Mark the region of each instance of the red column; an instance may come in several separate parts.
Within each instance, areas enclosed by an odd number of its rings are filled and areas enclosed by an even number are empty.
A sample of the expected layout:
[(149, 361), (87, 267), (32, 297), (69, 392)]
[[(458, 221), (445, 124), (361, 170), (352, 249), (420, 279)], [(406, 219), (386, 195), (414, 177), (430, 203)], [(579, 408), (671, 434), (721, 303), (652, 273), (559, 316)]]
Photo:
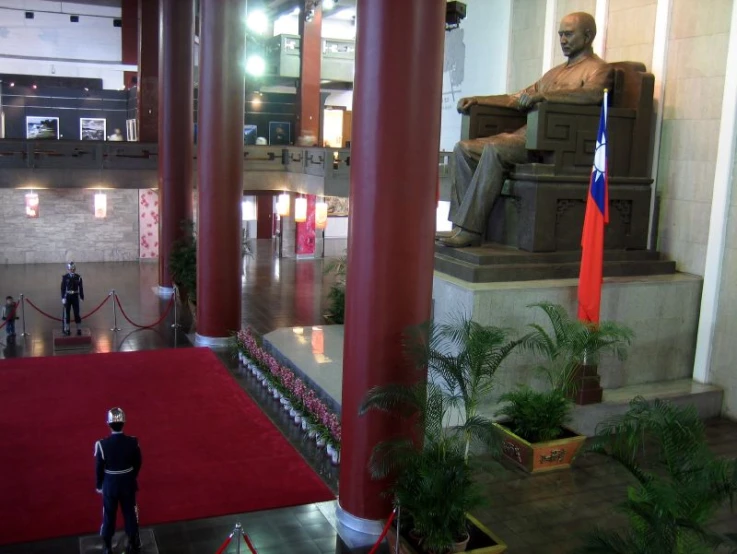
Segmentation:
[[(138, 65), (138, 47), (139, 43), (138, 10), (138, 0), (122, 0), (121, 7), (121, 59), (123, 64)], [(126, 87), (130, 87), (132, 83), (132, 77), (136, 76), (137, 72), (124, 72), (124, 80)]]
[(245, 32), (244, 19), (246, 0), (201, 0), (200, 60), (198, 128), (198, 186), (197, 343), (209, 345), (226, 343), (231, 332), (240, 328), (241, 284), (241, 207), (243, 184), (243, 134), (245, 91), (244, 61), (245, 49)]
[(123, 64), (138, 64), (138, 0), (122, 0), (121, 7), (121, 58)]
[(350, 198), (350, 222), (345, 335), (343, 365), (341, 470), (338, 517), (348, 526), (360, 530), (372, 527), (370, 522), (390, 515), (390, 500), (379, 495), (387, 484), (372, 480), (366, 466), (375, 444), (399, 433), (411, 434), (409, 423), (401, 427), (395, 419), (373, 412), (360, 418), (357, 411), (369, 388), (391, 382), (413, 383), (419, 377), (402, 354), (402, 336), (407, 327), (430, 319), (433, 269), (433, 237), (435, 222), (435, 185), (437, 181), (444, 32), (445, 0), (373, 0), (358, 2), (358, 24)]
[(169, 256), (173, 243), (184, 236), (181, 223), (191, 221), (193, 216), (192, 202), (193, 116), (193, 53), (195, 0), (160, 0), (159, 81), (158, 105), (159, 109), (159, 160), (158, 177), (160, 208), (159, 239), (159, 285), (168, 289), (172, 282), (169, 266)]
[(158, 97), (159, 57), (159, 0), (139, 0), (139, 17), (138, 88), (137, 98), (138, 110), (138, 134), (140, 142), (158, 142)]
[(313, 17), (306, 23), (304, 15), (300, 14), (299, 32), (301, 37), (300, 54), (300, 76), (297, 94), (297, 115), (295, 136), (298, 144), (302, 142), (310, 146), (319, 141), (320, 129), (320, 110), (321, 55), (322, 45), (321, 32), (322, 10), (321, 5), (317, 4), (314, 8)]

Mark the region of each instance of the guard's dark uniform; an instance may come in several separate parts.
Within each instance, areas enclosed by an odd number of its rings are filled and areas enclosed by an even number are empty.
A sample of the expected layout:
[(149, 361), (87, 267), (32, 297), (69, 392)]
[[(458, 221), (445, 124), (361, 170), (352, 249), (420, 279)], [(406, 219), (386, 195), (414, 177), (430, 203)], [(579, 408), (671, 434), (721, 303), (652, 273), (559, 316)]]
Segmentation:
[(68, 335), (70, 323), (70, 313), (73, 308), (74, 312), (75, 322), (78, 326), (81, 322), (79, 299), (84, 300), (83, 280), (80, 275), (71, 272), (63, 275), (61, 283), (61, 298), (66, 301), (64, 305), (64, 314), (63, 329)]
[(136, 503), (137, 479), (142, 463), (141, 451), (136, 437), (126, 435), (121, 432), (114, 432), (108, 437), (96, 442), (95, 446), (96, 468), (96, 490), (102, 490), (103, 498), (103, 522), (100, 533), (107, 545), (111, 541), (115, 531), (117, 508), (119, 503), (125, 522), (125, 532), (132, 540), (138, 538), (138, 523)]

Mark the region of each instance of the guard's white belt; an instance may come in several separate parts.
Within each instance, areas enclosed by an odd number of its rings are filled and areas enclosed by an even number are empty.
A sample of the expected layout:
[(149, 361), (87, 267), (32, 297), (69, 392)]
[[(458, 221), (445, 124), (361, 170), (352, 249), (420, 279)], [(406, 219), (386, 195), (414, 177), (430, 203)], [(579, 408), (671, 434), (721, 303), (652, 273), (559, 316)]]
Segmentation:
[(133, 471), (133, 467), (131, 467), (124, 470), (117, 470), (119, 471), (106, 469), (103, 471), (107, 474), (114, 475), (126, 474), (129, 473)]

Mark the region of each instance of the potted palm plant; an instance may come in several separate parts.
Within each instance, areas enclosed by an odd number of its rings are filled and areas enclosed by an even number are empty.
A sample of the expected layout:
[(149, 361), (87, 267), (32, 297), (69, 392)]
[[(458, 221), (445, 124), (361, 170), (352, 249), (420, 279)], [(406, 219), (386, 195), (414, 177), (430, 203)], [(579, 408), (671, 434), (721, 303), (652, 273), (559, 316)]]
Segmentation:
[[(620, 532), (598, 528), (592, 532), (578, 552), (582, 554), (608, 553), (645, 554), (703, 554), (715, 552), (737, 552), (737, 543), (734, 536), (721, 535), (709, 529), (710, 522), (727, 501), (732, 505), (737, 488), (737, 464), (736, 460), (717, 457), (709, 448), (705, 438), (704, 426), (694, 406), (678, 407), (661, 400), (647, 401), (639, 396), (633, 400), (627, 413), (604, 422), (598, 426), (596, 436), (585, 450), (609, 457), (623, 466), (634, 477), (634, 484), (628, 488), (627, 497), (620, 508), (630, 522), (629, 528)], [(649, 455), (643, 456), (646, 445)]]
[(417, 369), (422, 372), (427, 368), (427, 379), (412, 386), (391, 384), (371, 389), (361, 408), (362, 414), (374, 408), (415, 422), (417, 440), (400, 438), (378, 444), (372, 453), (370, 471), (375, 479), (395, 478), (388, 492), (401, 507), (402, 519), (399, 530), (404, 551), (443, 554), (468, 550), (478, 553), (501, 553), (507, 547), (468, 513), (483, 501), (475, 492), (472, 463), (475, 443), (489, 451), (499, 452), (499, 438), (491, 421), (479, 413), (480, 402), (492, 391), (495, 372), (520, 341), (509, 340), (506, 330), (481, 325), (463, 317), (458, 322), (446, 325), (426, 324), (406, 333), (405, 350)]
[(496, 413), (504, 419), (496, 424), (504, 436), (502, 449), (505, 456), (515, 464), (532, 473), (570, 467), (572, 460), (585, 440), (585, 436), (578, 435), (566, 427), (572, 408), (572, 400), (580, 384), (581, 367), (587, 364), (596, 364), (602, 353), (612, 353), (620, 359), (624, 359), (632, 339), (632, 330), (615, 322), (603, 322), (596, 325), (571, 318), (562, 306), (549, 303), (539, 303), (529, 306), (542, 310), (550, 322), (552, 334), (539, 324), (531, 324), (531, 331), (520, 340), (524, 348), (544, 357), (545, 362), (535, 369), (546, 377), (546, 390), (536, 391), (526, 385), (502, 395), (500, 400), (507, 403)]
[(346, 280), (347, 266), (347, 255), (343, 255), (331, 261), (325, 268), (324, 274), (335, 274), (335, 280), (328, 293), (329, 306), (328, 311), (323, 315), (327, 323), (344, 324), (345, 308)]

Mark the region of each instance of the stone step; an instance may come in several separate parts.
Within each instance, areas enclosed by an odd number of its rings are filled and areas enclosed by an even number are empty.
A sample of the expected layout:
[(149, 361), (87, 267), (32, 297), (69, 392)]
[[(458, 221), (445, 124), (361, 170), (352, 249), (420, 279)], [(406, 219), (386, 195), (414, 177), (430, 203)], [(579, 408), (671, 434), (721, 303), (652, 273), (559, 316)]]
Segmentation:
[[(467, 282), (476, 283), (522, 281), (575, 278), (579, 277), (580, 267), (580, 260), (567, 262), (542, 262), (521, 261), (520, 263), (478, 264), (440, 253), (435, 253), (435, 270)], [(636, 255), (635, 259), (625, 260), (604, 260), (604, 277), (616, 277), (673, 274), (676, 270), (675, 262), (667, 260), (640, 258)]]
[(628, 409), (630, 401), (636, 397), (641, 396), (648, 400), (657, 399), (666, 400), (678, 406), (694, 405), (702, 419), (707, 419), (719, 416), (721, 412), (723, 393), (722, 389), (713, 385), (698, 383), (690, 379), (682, 379), (627, 386), (616, 389), (604, 390), (602, 403), (574, 407), (572, 420), (569, 427), (579, 433), (589, 436), (593, 436), (599, 423), (613, 416), (623, 415)]

